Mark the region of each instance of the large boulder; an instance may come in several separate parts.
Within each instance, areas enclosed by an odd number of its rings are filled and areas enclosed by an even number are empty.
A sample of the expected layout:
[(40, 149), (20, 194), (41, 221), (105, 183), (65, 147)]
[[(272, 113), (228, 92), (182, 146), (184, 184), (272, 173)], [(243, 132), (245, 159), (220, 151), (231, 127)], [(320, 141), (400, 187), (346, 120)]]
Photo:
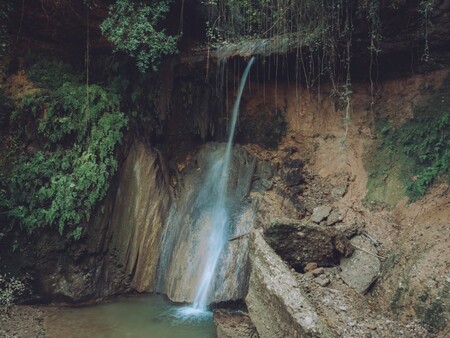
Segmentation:
[(265, 233), (268, 242), (280, 256), (292, 266), (297, 272), (303, 272), (306, 265), (311, 262), (315, 262), (320, 266), (326, 267), (338, 265), (341, 257), (347, 257), (353, 253), (353, 248), (345, 235), (335, 228), (326, 227), (311, 223), (293, 222), (289, 223), (277, 223), (271, 226)]
[(251, 270), (248, 293), (245, 300), (247, 305), (250, 317), (257, 329), (260, 338), (287, 337), (333, 337), (330, 332), (319, 316), (298, 284), (295, 277), (289, 268), (265, 241), (261, 231), (257, 230), (251, 234), (249, 254), (251, 263)]

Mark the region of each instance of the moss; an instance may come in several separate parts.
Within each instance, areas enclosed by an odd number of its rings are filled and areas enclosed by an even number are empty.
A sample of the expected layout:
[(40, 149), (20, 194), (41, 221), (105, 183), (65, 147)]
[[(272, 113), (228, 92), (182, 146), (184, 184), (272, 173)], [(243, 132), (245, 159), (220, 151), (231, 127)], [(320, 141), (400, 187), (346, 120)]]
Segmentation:
[(429, 290), (425, 290), (418, 298), (418, 305), (416, 309), (418, 316), (423, 323), (428, 327), (431, 332), (436, 333), (444, 329), (447, 325), (448, 321), (450, 317), (450, 286), (447, 284), (437, 295), (436, 297), (430, 297)]
[(368, 152), (365, 161), (365, 166), (369, 175), (368, 179), (366, 201), (369, 205), (375, 203), (384, 204), (390, 207), (394, 206), (404, 195), (408, 196), (410, 201), (414, 201), (422, 197), (439, 176), (448, 182), (450, 178), (449, 168), (450, 162), (450, 75), (443, 83), (441, 87), (430, 91), (422, 103), (413, 107), (414, 117), (406, 121), (400, 126), (395, 126), (386, 121), (378, 121), (377, 125), (380, 138), (380, 142)]
[(396, 314), (400, 314), (402, 310), (404, 301), (406, 294), (407, 291), (409, 287), (409, 279), (402, 277), (398, 287), (390, 303), (390, 307), (392, 311)]
[(407, 157), (402, 154), (396, 149), (389, 147), (385, 147), (381, 142), (367, 152), (365, 160), (365, 167), (368, 173), (367, 189), (367, 193), (364, 199), (363, 204), (370, 209), (386, 208), (391, 209), (404, 197), (405, 193), (406, 178), (411, 175), (411, 166)]

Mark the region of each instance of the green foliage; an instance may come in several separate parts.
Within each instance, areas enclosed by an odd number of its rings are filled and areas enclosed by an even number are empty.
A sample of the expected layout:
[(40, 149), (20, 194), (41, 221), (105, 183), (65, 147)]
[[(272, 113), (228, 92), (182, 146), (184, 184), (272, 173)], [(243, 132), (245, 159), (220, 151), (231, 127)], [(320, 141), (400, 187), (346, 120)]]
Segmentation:
[(56, 89), (60, 87), (67, 82), (81, 82), (81, 77), (73, 74), (73, 70), (70, 65), (60, 61), (48, 59), (43, 55), (31, 55), (26, 58), (26, 63), (30, 64), (27, 74), (28, 78), (36, 85), (41, 88)]
[(429, 290), (425, 290), (418, 298), (417, 307), (418, 316), (424, 324), (426, 324), (430, 331), (434, 333), (438, 333), (439, 331), (444, 330), (447, 326), (447, 317), (450, 311), (450, 287), (448, 283), (439, 290), (438, 294), (434, 297), (430, 297)]
[(399, 165), (404, 168), (408, 167), (409, 177), (399, 177), (405, 184), (406, 192), (412, 202), (423, 196), (431, 184), (435, 181), (438, 176), (442, 175), (448, 179), (450, 160), (450, 77), (448, 77), (440, 88), (432, 92), (427, 100), (414, 108), (414, 116), (398, 128), (385, 123), (381, 130), (383, 141), (383, 147), (390, 150), (393, 157), (400, 155), (397, 159), (404, 159)]
[(10, 206), (9, 216), (12, 221), (22, 226), (30, 233), (40, 227), (53, 227), (73, 238), (80, 238), (83, 226), (89, 219), (95, 206), (104, 196), (108, 188), (110, 179), (117, 168), (117, 162), (115, 158), (115, 147), (121, 142), (123, 129), (127, 124), (127, 119), (120, 111), (120, 96), (97, 85), (86, 85), (76, 81), (77, 77), (67, 73), (68, 67), (63, 64), (43, 61), (39, 65), (46, 68), (35, 72), (36, 65), (30, 67), (35, 83), (45, 86), (38, 91), (22, 97), (12, 117), (12, 128), (23, 143), (32, 143), (32, 148), (22, 154), (14, 166), (6, 186), (6, 193)]
[(136, 1), (130, 0), (116, 0), (116, 2), (109, 7), (109, 16), (100, 26), (103, 33), (114, 46), (116, 51), (121, 51), (135, 58), (139, 71), (144, 72), (150, 67), (154, 70), (156, 70), (162, 56), (175, 53), (176, 49), (177, 37), (167, 35), (164, 30), (158, 30), (157, 25), (165, 16), (169, 9), (169, 0)]

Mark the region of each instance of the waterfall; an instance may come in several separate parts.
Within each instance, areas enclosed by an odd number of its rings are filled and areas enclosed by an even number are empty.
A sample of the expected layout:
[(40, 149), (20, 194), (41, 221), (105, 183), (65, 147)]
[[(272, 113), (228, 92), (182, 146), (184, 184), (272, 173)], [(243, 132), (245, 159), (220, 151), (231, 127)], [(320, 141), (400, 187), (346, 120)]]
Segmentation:
[[(231, 222), (230, 205), (235, 203), (229, 195), (230, 164), (232, 157), (232, 146), (239, 109), (240, 102), (250, 68), (254, 61), (254, 57), (249, 61), (241, 79), (232, 113), (228, 139), (224, 153), (222, 148), (208, 153), (206, 170), (200, 181), (193, 184), (197, 191), (187, 194), (185, 200), (180, 202), (178, 210), (172, 213), (165, 233), (163, 237), (160, 264), (159, 283), (159, 291), (169, 293), (184, 283), (189, 283), (192, 302), (192, 306), (185, 308), (185, 314), (199, 313), (205, 311), (210, 303), (220, 259), (229, 238)], [(173, 279), (172, 275), (179, 276)], [(182, 270), (182, 274), (178, 271), (173, 270)], [(184, 247), (180, 251), (178, 247)], [(186, 288), (184, 284), (180, 288)], [(181, 258), (185, 260), (180, 263)], [(186, 294), (187, 299), (191, 298)]]
[(216, 269), (217, 263), (226, 241), (226, 228), (229, 218), (228, 212), (226, 206), (226, 202), (230, 163), (232, 146), (240, 103), (241, 98), (249, 71), (254, 61), (254, 57), (252, 57), (249, 62), (242, 76), (232, 113), (232, 117), (224, 159), (217, 162), (211, 171), (203, 191), (210, 192), (215, 185), (217, 190), (216, 194), (212, 195), (202, 196), (205, 198), (213, 198), (214, 202), (212, 210), (211, 219), (212, 225), (205, 253), (208, 257), (206, 262), (196, 291), (196, 295), (192, 306), (197, 309), (205, 310), (208, 304), (208, 296), (212, 280)]

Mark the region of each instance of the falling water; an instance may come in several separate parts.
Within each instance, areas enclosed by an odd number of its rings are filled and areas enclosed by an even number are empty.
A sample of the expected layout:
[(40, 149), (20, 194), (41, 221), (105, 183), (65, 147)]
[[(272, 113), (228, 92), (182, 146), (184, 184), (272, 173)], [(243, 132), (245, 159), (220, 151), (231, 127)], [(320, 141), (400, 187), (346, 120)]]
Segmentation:
[[(191, 223), (191, 227), (196, 229), (198, 233), (191, 244), (186, 244), (186, 238), (180, 245), (189, 245), (196, 248), (194, 257), (186, 257), (185, 268), (185, 274), (190, 275), (194, 289), (192, 305), (182, 309), (180, 315), (185, 316), (204, 313), (210, 301), (219, 261), (228, 239), (230, 222), (230, 215), (228, 191), (232, 146), (241, 98), (250, 68), (255, 58), (251, 58), (243, 74), (233, 109), (232, 116), (225, 153), (221, 152), (213, 153), (210, 167), (207, 171), (201, 186), (194, 199), (191, 210), (184, 210), (173, 215), (172, 220), (175, 224), (187, 221), (185, 214), (192, 215), (187, 217)], [(163, 252), (171, 249), (180, 240), (173, 238), (187, 236), (181, 225), (178, 229), (172, 230), (170, 234), (166, 234), (165, 242), (162, 254), (162, 269), (170, 269), (173, 258), (173, 253)], [(175, 230), (179, 233), (174, 234)]]
[(208, 297), (212, 280), (216, 269), (217, 263), (226, 241), (226, 228), (229, 218), (226, 206), (226, 199), (232, 146), (240, 103), (243, 91), (249, 71), (254, 61), (254, 57), (252, 57), (249, 62), (242, 76), (233, 110), (227, 145), (224, 159), (218, 161), (210, 172), (208, 179), (206, 183), (207, 187), (202, 191), (209, 193), (214, 186), (217, 190), (215, 195), (202, 196), (206, 198), (216, 197), (211, 211), (211, 219), (212, 225), (205, 253), (208, 258), (203, 269), (199, 284), (198, 284), (193, 304), (194, 309), (205, 310), (208, 304)]

